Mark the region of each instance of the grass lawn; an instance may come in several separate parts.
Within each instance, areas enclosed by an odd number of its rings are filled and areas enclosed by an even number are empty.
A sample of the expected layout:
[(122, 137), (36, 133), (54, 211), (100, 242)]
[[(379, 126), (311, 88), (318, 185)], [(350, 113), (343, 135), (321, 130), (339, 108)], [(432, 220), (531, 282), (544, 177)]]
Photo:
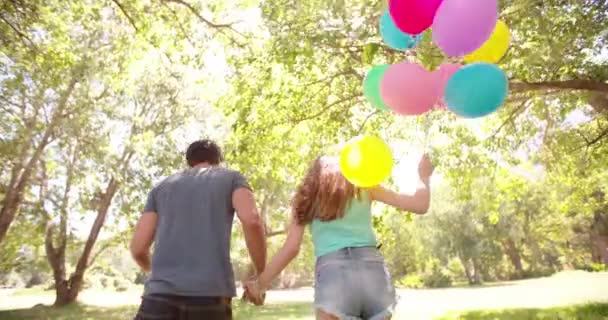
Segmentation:
[[(134, 306), (105, 308), (78, 304), (59, 309), (49, 307), (37, 307), (29, 309), (5, 311), (0, 311), (0, 320), (81, 320), (132, 319), (135, 314), (137, 308)], [(234, 311), (235, 319), (269, 320), (278, 319), (282, 319), (309, 320), (313, 319), (311, 310), (311, 305), (308, 303), (272, 304), (259, 308), (239, 303), (235, 305)]]
[(514, 309), (498, 310), (476, 311), (461, 313), (452, 313), (438, 319), (441, 320), (505, 320), (509, 319), (524, 320), (603, 320), (608, 319), (608, 304), (590, 304), (588, 305), (581, 305), (557, 308), (539, 309)]
[[(435, 319), (442, 320), (476, 320), (480, 319), (497, 320), (608, 320), (608, 273), (566, 272), (551, 277), (510, 282), (487, 284), (480, 287), (472, 287), (412, 290), (399, 288), (398, 293), (400, 298), (394, 319), (419, 320)], [(0, 320), (95, 320), (132, 319), (140, 300), (142, 287), (135, 287), (125, 292), (92, 289), (83, 291), (79, 297), (81, 304), (59, 309), (35, 305), (48, 305), (53, 303), (55, 293), (37, 288), (20, 290), (0, 289)], [(315, 291), (311, 288), (270, 291), (267, 298), (268, 305), (260, 308), (238, 302), (234, 304), (234, 315), (236, 320), (264, 320), (279, 319), (313, 320), (312, 303)]]
[[(441, 320), (548, 320), (603, 320), (608, 319), (608, 304), (590, 304), (560, 308), (538, 309), (513, 309), (486, 311), (475, 311), (463, 313), (452, 313), (438, 319)], [(111, 308), (95, 307), (79, 304), (60, 309), (56, 309), (49, 307), (39, 307), (31, 309), (7, 311), (0, 312), (0, 320), (86, 320), (109, 319), (131, 319), (137, 307), (127, 307)], [(278, 319), (312, 320), (311, 307), (309, 303), (291, 303), (289, 304), (273, 304), (260, 308), (239, 304), (235, 305), (235, 319), (267, 320)], [(410, 319), (408, 316), (402, 319)], [(401, 319), (398, 315), (396, 319)]]

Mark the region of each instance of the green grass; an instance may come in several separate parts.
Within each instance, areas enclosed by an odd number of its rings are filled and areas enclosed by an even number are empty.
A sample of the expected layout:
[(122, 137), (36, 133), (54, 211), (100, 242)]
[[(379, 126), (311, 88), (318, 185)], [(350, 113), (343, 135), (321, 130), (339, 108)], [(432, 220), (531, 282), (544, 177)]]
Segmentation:
[(16, 289), (11, 295), (14, 296), (53, 296), (54, 298), (55, 292), (56, 291), (52, 290), (47, 290), (43, 287), (39, 286), (31, 288)]
[[(474, 311), (462, 313), (451, 313), (438, 320), (604, 320), (608, 319), (608, 304), (588, 304), (560, 308), (540, 309), (515, 309), (480, 311)], [(29, 309), (0, 312), (0, 320), (86, 320), (109, 319), (132, 319), (137, 307), (101, 308), (78, 304), (59, 309), (48, 307), (40, 307)], [(312, 320), (311, 304), (306, 303), (284, 304), (272, 304), (260, 308), (238, 303), (234, 307), (235, 319), (267, 320), (278, 319)]]
[[(0, 311), (0, 320), (71, 320), (132, 319), (136, 313), (137, 307), (133, 306), (125, 307), (104, 308), (89, 306), (81, 304), (75, 304), (63, 308), (41, 307), (37, 307), (30, 309), (4, 311)], [(271, 304), (260, 308), (249, 305), (236, 303), (234, 309), (234, 315), (236, 320), (243, 319), (261, 320), (282, 319), (307, 320), (312, 319), (312, 306), (308, 303), (282, 304)]]
[(442, 320), (529, 320), (604, 320), (608, 319), (608, 304), (589, 304), (587, 305), (578, 305), (565, 307), (542, 309), (510, 309), (498, 310), (476, 311), (461, 313), (451, 313), (439, 319)]

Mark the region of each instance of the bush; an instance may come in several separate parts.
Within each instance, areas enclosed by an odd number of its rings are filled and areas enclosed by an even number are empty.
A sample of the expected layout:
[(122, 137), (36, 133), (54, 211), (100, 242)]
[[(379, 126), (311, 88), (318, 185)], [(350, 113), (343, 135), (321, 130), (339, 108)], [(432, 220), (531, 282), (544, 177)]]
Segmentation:
[(463, 281), (467, 280), (465, 273), (464, 267), (463, 266), (459, 259), (450, 259), (447, 268), (453, 280), (459, 281)]
[(21, 288), (25, 287), (26, 281), (25, 282), (21, 275), (14, 271), (9, 272), (11, 273), (5, 274), (1, 274), (0, 277), (0, 287), (11, 288)]
[(102, 288), (108, 288), (110, 285), (110, 281), (109, 277), (105, 276), (100, 276), (99, 279), (100, 280), (99, 282)]
[(144, 284), (147, 279), (145, 273), (140, 271), (141, 272), (137, 272), (135, 277), (134, 282), (135, 284), (140, 285)]
[(438, 264), (434, 264), (431, 273), (424, 276), (422, 280), (423, 280), (425, 287), (432, 288), (444, 288), (452, 286), (453, 280), (449, 273), (440, 268)]
[(521, 279), (531, 279), (545, 277), (551, 276), (554, 272), (553, 270), (549, 269), (540, 269), (536, 270), (524, 270), (521, 275)]
[(115, 278), (113, 282), (114, 287), (117, 292), (123, 292), (128, 290), (129, 288), (129, 282), (123, 279), (119, 278)]
[(424, 287), (424, 281), (416, 274), (410, 274), (412, 275), (407, 275), (403, 277), (397, 282), (398, 286), (416, 289), (419, 289)]
[(608, 269), (606, 266), (606, 265), (599, 263), (592, 263), (580, 267), (579, 269), (589, 272), (604, 272), (608, 271)]
[(33, 273), (29, 280), (27, 282), (25, 286), (27, 288), (31, 288), (35, 286), (41, 285), (45, 282), (41, 274), (37, 273)]

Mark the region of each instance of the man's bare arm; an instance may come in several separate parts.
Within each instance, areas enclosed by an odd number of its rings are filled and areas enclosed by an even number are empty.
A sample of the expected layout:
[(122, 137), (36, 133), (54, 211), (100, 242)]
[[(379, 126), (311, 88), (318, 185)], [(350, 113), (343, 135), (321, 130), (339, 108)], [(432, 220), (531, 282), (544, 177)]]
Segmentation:
[(266, 240), (264, 224), (260, 215), (258, 212), (254, 198), (253, 192), (247, 188), (239, 188), (233, 192), (232, 198), (233, 206), (242, 225), (248, 250), (256, 270), (257, 274), (261, 273), (264, 269), (266, 264), (267, 252)]
[(145, 272), (149, 272), (151, 267), (150, 254), (150, 248), (154, 239), (158, 218), (157, 212), (144, 212), (138, 221), (130, 246), (130, 250), (133, 257), (136, 262)]

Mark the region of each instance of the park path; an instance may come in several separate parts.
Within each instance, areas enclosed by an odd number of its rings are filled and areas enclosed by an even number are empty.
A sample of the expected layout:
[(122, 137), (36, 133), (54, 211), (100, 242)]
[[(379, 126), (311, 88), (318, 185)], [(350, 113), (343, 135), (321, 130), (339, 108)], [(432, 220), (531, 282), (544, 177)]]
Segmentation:
[[(488, 309), (519, 308), (542, 308), (594, 302), (608, 302), (608, 273), (590, 273), (573, 271), (562, 273), (546, 278), (491, 284), (482, 287), (474, 288), (424, 289), (419, 290), (403, 289), (398, 289), (399, 301), (397, 308), (397, 319), (431, 319), (443, 315), (449, 311), (458, 311)], [(109, 292), (86, 291), (81, 294), (81, 301), (86, 304), (109, 307), (115, 306), (134, 305), (138, 304), (141, 291), (138, 289), (121, 293)], [(0, 310), (30, 308), (37, 304), (51, 304), (53, 300), (52, 292), (41, 295), (29, 296), (12, 295), (6, 290), (0, 290)], [(272, 291), (268, 293), (267, 302), (274, 304), (283, 303), (312, 302), (314, 292), (312, 288), (301, 288), (293, 290)]]

